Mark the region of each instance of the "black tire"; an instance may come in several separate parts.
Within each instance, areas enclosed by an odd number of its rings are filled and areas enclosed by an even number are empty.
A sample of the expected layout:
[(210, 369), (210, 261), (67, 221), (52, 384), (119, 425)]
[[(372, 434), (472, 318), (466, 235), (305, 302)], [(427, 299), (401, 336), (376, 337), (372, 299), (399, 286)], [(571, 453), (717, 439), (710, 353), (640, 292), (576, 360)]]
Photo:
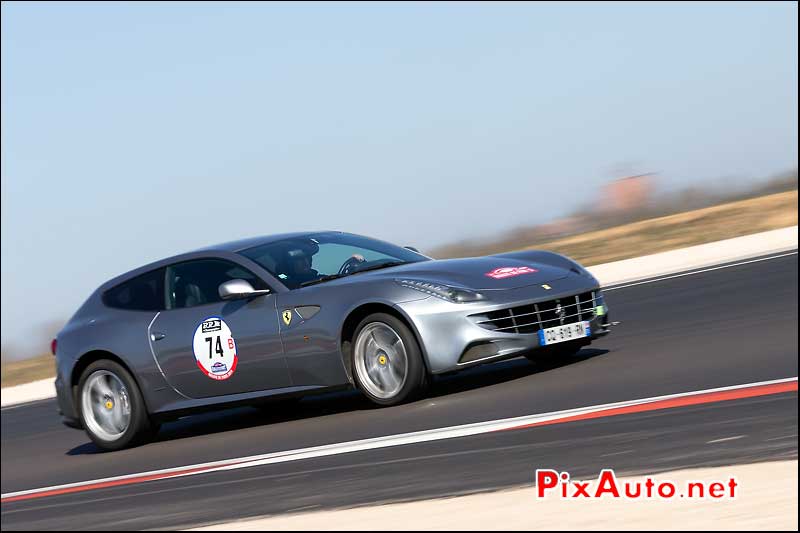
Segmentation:
[[(351, 359), (351, 371), (356, 384), (361, 391), (374, 403), (384, 406), (390, 406), (412, 401), (420, 397), (426, 389), (428, 384), (428, 374), (423, 359), (419, 344), (415, 336), (408, 326), (401, 320), (389, 314), (383, 313), (374, 313), (364, 318), (357, 327), (353, 336), (353, 341), (350, 346), (353, 353)], [(405, 381), (399, 391), (390, 398), (381, 398), (371, 393), (363, 383), (356, 366), (356, 341), (364, 328), (373, 323), (383, 323), (393, 329), (400, 338), (405, 349), (407, 361), (407, 369)]]
[[(83, 372), (78, 384), (76, 405), (82, 425), (90, 439), (101, 449), (109, 451), (117, 450), (138, 444), (146, 440), (152, 439), (158, 431), (160, 426), (151, 422), (142, 395), (135, 381), (127, 370), (123, 366), (112, 360), (103, 359), (91, 363)], [(120, 436), (112, 440), (107, 439), (92, 430), (84, 412), (83, 393), (87, 380), (98, 371), (106, 371), (117, 377), (125, 387), (130, 405), (130, 420), (126, 429)]]

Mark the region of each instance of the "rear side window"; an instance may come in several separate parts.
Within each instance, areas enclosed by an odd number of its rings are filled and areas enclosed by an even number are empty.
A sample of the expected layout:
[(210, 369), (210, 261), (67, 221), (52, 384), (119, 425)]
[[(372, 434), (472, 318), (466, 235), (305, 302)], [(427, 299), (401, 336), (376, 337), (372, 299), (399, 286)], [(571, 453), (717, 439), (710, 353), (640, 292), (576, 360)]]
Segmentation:
[(219, 259), (200, 259), (177, 264), (167, 267), (167, 308), (172, 309), (198, 306), (222, 301), (218, 291), (220, 284), (235, 279), (242, 279), (247, 281), (257, 290), (268, 289), (267, 284), (256, 275), (240, 265), (227, 260)]
[(110, 307), (129, 310), (152, 311), (158, 311), (164, 309), (164, 269), (158, 269), (127, 281), (105, 292), (103, 296), (103, 302)]

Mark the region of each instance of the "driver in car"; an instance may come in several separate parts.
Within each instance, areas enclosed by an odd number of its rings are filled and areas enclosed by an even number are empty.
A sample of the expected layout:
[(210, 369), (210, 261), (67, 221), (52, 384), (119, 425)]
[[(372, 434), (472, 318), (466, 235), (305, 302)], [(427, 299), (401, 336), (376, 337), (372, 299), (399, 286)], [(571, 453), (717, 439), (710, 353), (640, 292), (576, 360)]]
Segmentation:
[(288, 267), (286, 274), (292, 282), (298, 285), (305, 282), (317, 279), (321, 276), (318, 271), (312, 268), (312, 253), (308, 253), (301, 249), (293, 249), (288, 252)]
[[(319, 250), (319, 246), (314, 243), (307, 245), (304, 243), (300, 246), (294, 247), (287, 252), (288, 259), (286, 265), (282, 272), (294, 285), (298, 286), (303, 283), (317, 279), (325, 275), (312, 268), (312, 258)], [(365, 258), (359, 254), (353, 254), (348, 261), (356, 264), (365, 262)]]

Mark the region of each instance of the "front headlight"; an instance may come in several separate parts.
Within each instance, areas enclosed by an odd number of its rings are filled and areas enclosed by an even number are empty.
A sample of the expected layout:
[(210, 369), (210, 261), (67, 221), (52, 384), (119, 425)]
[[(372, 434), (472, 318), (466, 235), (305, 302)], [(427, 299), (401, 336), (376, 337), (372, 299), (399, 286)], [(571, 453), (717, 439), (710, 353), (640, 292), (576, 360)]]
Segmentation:
[(402, 286), (416, 290), (445, 300), (454, 303), (465, 303), (483, 300), (484, 296), (478, 292), (463, 288), (454, 287), (447, 285), (419, 280), (403, 279), (394, 280)]

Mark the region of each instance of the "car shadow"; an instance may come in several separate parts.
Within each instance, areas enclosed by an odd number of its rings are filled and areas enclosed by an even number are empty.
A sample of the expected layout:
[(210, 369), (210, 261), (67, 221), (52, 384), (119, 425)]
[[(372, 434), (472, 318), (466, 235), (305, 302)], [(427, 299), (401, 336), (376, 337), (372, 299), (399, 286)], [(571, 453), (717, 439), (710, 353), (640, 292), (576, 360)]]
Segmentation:
[(96, 454), (101, 454), (105, 451), (97, 447), (94, 443), (90, 442), (85, 443), (80, 445), (73, 448), (66, 453), (66, 455), (71, 456), (91, 455)]
[[(260, 426), (294, 421), (348, 412), (382, 409), (356, 390), (348, 390), (320, 394), (289, 402), (279, 400), (264, 404), (263, 408), (244, 406), (191, 415), (162, 425), (161, 429), (151, 443), (163, 442)], [(532, 363), (523, 357), (473, 367), (456, 373), (435, 377), (425, 397), (427, 399), (474, 390), (523, 378), (567, 366), (578, 364), (589, 359), (608, 353), (605, 349), (586, 348), (569, 357)], [(88, 442), (70, 449), (65, 455), (90, 455), (104, 452), (92, 443)]]
[(427, 397), (437, 397), (460, 392), (464, 392), (510, 381), (572, 365), (608, 353), (609, 350), (604, 349), (584, 348), (574, 355), (564, 358), (540, 360), (532, 363), (524, 357), (478, 366), (445, 376), (437, 376), (428, 393)]

